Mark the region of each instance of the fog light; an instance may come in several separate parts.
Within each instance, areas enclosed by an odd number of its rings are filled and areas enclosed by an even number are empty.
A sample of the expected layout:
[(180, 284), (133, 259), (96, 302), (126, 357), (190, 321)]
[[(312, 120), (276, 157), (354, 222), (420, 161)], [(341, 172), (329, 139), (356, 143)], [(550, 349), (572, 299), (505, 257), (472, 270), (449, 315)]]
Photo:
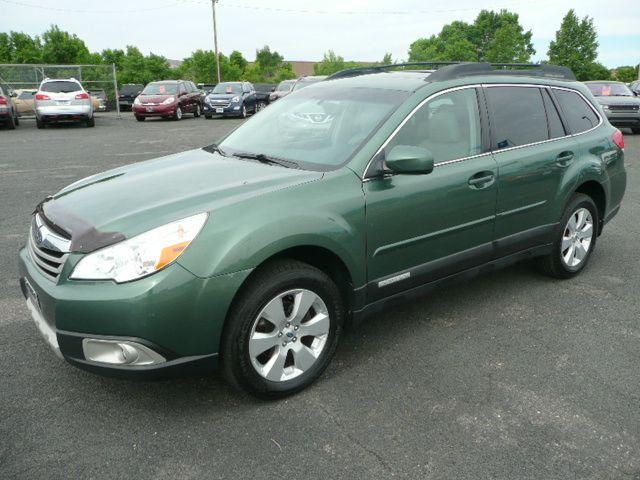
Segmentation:
[(129, 341), (107, 340), (92, 339), (86, 338), (82, 342), (84, 355), (86, 359), (91, 361), (115, 365), (133, 366), (152, 365), (165, 362), (167, 360), (156, 352), (145, 346), (136, 342)]
[(235, 106), (234, 108), (233, 106), (233, 110), (238, 111), (240, 110), (240, 107), (239, 106)]

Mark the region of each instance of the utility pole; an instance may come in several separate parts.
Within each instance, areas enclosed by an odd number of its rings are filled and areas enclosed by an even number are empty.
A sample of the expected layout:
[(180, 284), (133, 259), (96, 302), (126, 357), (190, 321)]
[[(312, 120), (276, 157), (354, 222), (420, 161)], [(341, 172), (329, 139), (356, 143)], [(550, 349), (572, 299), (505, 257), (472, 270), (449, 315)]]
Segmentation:
[(218, 45), (217, 36), (216, 13), (215, 6), (219, 0), (211, 0), (212, 4), (213, 32), (214, 30), (214, 45), (216, 61), (217, 83), (221, 83), (220, 63), (219, 60)]

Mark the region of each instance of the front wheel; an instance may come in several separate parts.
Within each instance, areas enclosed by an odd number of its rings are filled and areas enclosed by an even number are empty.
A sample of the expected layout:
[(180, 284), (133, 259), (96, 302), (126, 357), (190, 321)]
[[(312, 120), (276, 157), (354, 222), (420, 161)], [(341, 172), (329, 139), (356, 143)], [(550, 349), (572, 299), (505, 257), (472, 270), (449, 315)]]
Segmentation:
[(178, 106), (176, 109), (173, 119), (177, 121), (181, 120), (183, 115), (183, 113), (181, 107)]
[(593, 200), (587, 195), (576, 193), (572, 198), (566, 208), (558, 228), (557, 228), (551, 254), (540, 259), (540, 266), (544, 273), (555, 278), (564, 279), (570, 278), (578, 274), (587, 264), (596, 243), (599, 221), (598, 210)]
[(207, 114), (203, 115), (205, 116), (205, 119), (210, 120), (212, 117), (212, 115)]
[(342, 330), (344, 311), (342, 297), (335, 283), (323, 272), (307, 264), (292, 260), (281, 260), (262, 267), (242, 290), (230, 311), (223, 334), (221, 358), (223, 374), (231, 384), (261, 398), (279, 398), (298, 392), (311, 384), (324, 371), (335, 351)]
[(247, 116), (247, 110), (245, 105), (244, 104), (242, 105), (241, 116), (242, 118), (246, 118)]

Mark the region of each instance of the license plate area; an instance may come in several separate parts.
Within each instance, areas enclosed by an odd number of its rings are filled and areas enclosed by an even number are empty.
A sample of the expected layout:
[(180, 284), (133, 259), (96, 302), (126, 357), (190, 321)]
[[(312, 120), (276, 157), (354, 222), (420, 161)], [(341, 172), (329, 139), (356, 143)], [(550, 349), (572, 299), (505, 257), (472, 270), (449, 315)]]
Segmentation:
[(39, 310), (41, 310), (39, 299), (37, 292), (30, 283), (26, 277), (23, 280), (26, 299), (31, 301), (35, 307)]
[(215, 109), (216, 113), (220, 113), (219, 114), (224, 112), (224, 108), (217, 108)]

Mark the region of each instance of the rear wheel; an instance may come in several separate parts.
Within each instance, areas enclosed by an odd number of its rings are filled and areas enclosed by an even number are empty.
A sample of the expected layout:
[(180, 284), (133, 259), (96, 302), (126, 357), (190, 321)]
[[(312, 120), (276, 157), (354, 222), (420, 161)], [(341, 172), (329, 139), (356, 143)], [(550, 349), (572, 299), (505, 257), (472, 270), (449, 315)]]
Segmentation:
[(268, 105), (263, 101), (259, 101), (261, 102), (257, 102), (255, 109), (255, 113), (256, 113), (264, 109)]
[(36, 125), (38, 129), (42, 129), (45, 128), (45, 124), (44, 121), (37, 117), (36, 118)]
[(18, 115), (16, 113), (16, 116), (14, 118), (14, 122), (16, 126), (19, 126), (20, 123)]
[(324, 371), (335, 351), (343, 326), (344, 309), (341, 295), (336, 285), (325, 273), (307, 264), (292, 260), (282, 260), (267, 265), (255, 274), (236, 299), (228, 317), (223, 335), (221, 360), (224, 375), (231, 384), (261, 398), (279, 398), (298, 392), (311, 384)]
[(201, 113), (201, 108), (200, 104), (196, 104), (196, 107), (194, 111), (194, 117), (196, 118), (200, 117)]
[(95, 118), (92, 116), (91, 118), (87, 120), (85, 124), (86, 124), (87, 127), (92, 128), (90, 127), (95, 127)]
[(551, 254), (540, 259), (540, 266), (543, 272), (550, 276), (561, 279), (571, 278), (579, 273), (587, 264), (596, 243), (599, 221), (598, 210), (593, 200), (587, 195), (576, 193), (572, 198), (566, 208), (564, 214), (556, 232)]
[(632, 128), (631, 129), (633, 134), (640, 134), (640, 127), (634, 127)]
[(142, 122), (145, 121), (145, 117), (135, 116), (137, 117), (135, 117), (138, 122)]
[(6, 128), (10, 130), (14, 130), (16, 127), (15, 118), (11, 115), (8, 120), (6, 124)]

